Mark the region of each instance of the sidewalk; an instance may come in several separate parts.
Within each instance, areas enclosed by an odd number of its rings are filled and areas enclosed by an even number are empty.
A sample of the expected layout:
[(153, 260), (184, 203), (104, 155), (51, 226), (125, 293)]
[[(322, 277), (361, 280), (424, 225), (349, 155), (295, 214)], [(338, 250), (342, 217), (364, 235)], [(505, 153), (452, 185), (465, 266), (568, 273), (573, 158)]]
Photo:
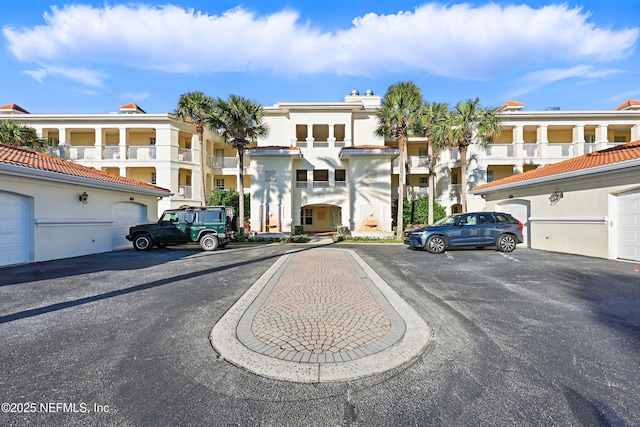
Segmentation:
[(420, 354), (430, 339), (431, 330), (410, 306), (403, 300), (353, 251), (330, 247), (331, 237), (315, 238), (310, 245), (282, 256), (238, 301), (215, 325), (210, 336), (213, 347), (222, 357), (231, 363), (266, 377), (297, 382), (317, 382), (349, 380), (383, 372), (409, 362)]

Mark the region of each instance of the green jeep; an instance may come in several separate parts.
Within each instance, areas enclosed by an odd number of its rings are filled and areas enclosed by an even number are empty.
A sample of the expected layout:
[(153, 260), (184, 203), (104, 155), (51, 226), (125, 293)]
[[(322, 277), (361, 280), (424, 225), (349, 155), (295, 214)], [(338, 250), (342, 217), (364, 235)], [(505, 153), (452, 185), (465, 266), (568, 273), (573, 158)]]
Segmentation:
[(207, 251), (212, 251), (225, 246), (232, 240), (237, 229), (236, 219), (233, 215), (233, 208), (222, 206), (214, 206), (198, 207), (187, 206), (176, 209), (165, 210), (157, 223), (144, 224), (131, 227), (126, 239), (133, 242), (133, 247), (139, 251), (151, 250), (153, 246), (164, 247), (171, 244), (199, 243), (202, 248)]

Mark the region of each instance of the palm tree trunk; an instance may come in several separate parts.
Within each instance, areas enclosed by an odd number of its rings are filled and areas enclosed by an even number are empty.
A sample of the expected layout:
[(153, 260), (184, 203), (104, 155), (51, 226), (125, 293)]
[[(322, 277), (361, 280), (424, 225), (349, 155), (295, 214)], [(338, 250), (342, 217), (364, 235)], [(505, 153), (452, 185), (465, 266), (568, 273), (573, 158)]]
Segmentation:
[(244, 176), (243, 172), (244, 168), (244, 146), (239, 146), (237, 150), (239, 158), (238, 164), (239, 170), (238, 174), (239, 178), (238, 186), (239, 196), (239, 211), (238, 215), (239, 227), (239, 232), (240, 236), (244, 235), (244, 220), (245, 216), (244, 197)]
[(203, 132), (198, 132), (198, 137), (200, 145), (200, 163), (201, 183), (200, 181), (201, 189), (200, 193), (201, 201), (201, 205), (206, 206), (208, 201), (206, 197), (206, 183), (205, 162), (205, 158), (206, 154), (204, 145), (203, 140)]
[(466, 159), (467, 155), (467, 145), (460, 145), (459, 147), (461, 170), (461, 198), (462, 214), (467, 212), (467, 165)]
[(399, 164), (399, 183), (398, 192), (397, 215), (397, 232), (396, 239), (403, 239), (403, 210), (404, 208), (403, 203), (405, 194), (406, 174), (406, 146), (404, 137), (400, 137), (398, 140), (399, 144), (400, 157)]
[(433, 167), (434, 162), (433, 159), (433, 148), (432, 144), (429, 140), (427, 143), (428, 171), (429, 175), (428, 176), (428, 225), (433, 224), (434, 220), (434, 193), (435, 195), (434, 187), (435, 183)]

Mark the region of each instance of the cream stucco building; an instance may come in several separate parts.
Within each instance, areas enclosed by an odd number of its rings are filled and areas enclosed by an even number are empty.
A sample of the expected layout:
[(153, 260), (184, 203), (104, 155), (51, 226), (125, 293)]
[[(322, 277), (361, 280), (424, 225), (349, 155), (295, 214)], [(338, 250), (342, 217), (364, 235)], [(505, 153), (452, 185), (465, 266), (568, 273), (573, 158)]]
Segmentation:
[[(392, 235), (392, 207), (397, 199), (399, 170), (397, 142), (374, 136), (381, 97), (367, 91), (363, 94), (354, 91), (337, 102), (281, 102), (265, 108), (265, 121), (270, 130), (268, 138), (246, 149), (244, 189), (251, 194), (250, 225), (252, 231), (292, 232), (295, 226), (302, 226), (306, 232), (334, 231), (338, 225), (346, 227), (356, 234)], [(30, 114), (18, 106), (11, 104), (0, 108), (0, 119), (14, 119), (35, 128), (39, 135), (50, 140), (50, 153), (81, 164), (170, 189), (173, 195), (159, 201), (159, 210), (186, 204), (204, 204), (200, 197), (201, 175), (205, 174), (205, 194), (217, 188), (238, 188), (237, 154), (234, 149), (221, 143), (209, 131), (205, 135), (204, 146), (200, 147), (193, 125), (173, 120), (170, 114), (148, 114), (135, 104), (122, 105), (119, 113), (101, 114)], [(435, 192), (437, 200), (450, 213), (459, 211), (461, 186), (469, 188), (603, 149), (640, 139), (640, 101), (629, 101), (614, 109), (591, 111), (565, 111), (554, 108), (529, 112), (522, 103), (508, 101), (499, 110), (503, 133), (486, 148), (471, 146), (468, 152), (467, 177), (460, 176), (460, 159), (456, 149), (439, 152), (435, 172), (437, 177)], [(426, 196), (428, 181), (426, 140), (419, 138), (408, 138), (408, 184), (412, 197)], [(520, 203), (503, 203), (502, 208), (527, 222), (527, 213)], [(487, 204), (481, 195), (469, 193), (468, 210), (483, 210)], [(200, 169), (199, 158), (204, 151), (204, 170)]]

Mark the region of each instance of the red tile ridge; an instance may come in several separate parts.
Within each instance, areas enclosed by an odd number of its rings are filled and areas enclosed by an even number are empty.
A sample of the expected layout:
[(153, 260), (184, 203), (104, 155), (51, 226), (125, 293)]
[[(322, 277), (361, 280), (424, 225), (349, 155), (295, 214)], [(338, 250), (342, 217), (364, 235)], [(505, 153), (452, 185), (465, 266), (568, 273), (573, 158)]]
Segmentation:
[(281, 146), (272, 145), (268, 146), (264, 146), (246, 147), (246, 149), (257, 150), (271, 150), (275, 149), (282, 150), (298, 150), (299, 152), (300, 148), (299, 147), (289, 146)]
[(134, 110), (139, 111), (142, 113), (146, 113), (143, 109), (136, 104), (134, 103), (130, 103), (120, 106), (120, 109), (123, 110)]
[(6, 104), (8, 105), (0, 106), (0, 111), (3, 112), (13, 112), (18, 111), (26, 114), (30, 114), (29, 112), (18, 105), (16, 104)]
[(640, 108), (640, 101), (634, 100), (628, 100), (622, 104), (615, 109), (618, 110), (632, 109), (632, 107), (636, 107), (634, 109)]
[(513, 109), (517, 108), (518, 109), (522, 108), (526, 105), (525, 104), (515, 101), (511, 100), (507, 100), (498, 110), (501, 111), (507, 109)]
[(361, 149), (365, 150), (378, 149), (382, 149), (380, 150), (389, 149), (397, 149), (397, 147), (388, 146), (382, 145), (359, 145), (355, 146), (347, 146), (342, 148), (344, 151), (345, 149), (349, 150), (356, 149), (354, 150)]

